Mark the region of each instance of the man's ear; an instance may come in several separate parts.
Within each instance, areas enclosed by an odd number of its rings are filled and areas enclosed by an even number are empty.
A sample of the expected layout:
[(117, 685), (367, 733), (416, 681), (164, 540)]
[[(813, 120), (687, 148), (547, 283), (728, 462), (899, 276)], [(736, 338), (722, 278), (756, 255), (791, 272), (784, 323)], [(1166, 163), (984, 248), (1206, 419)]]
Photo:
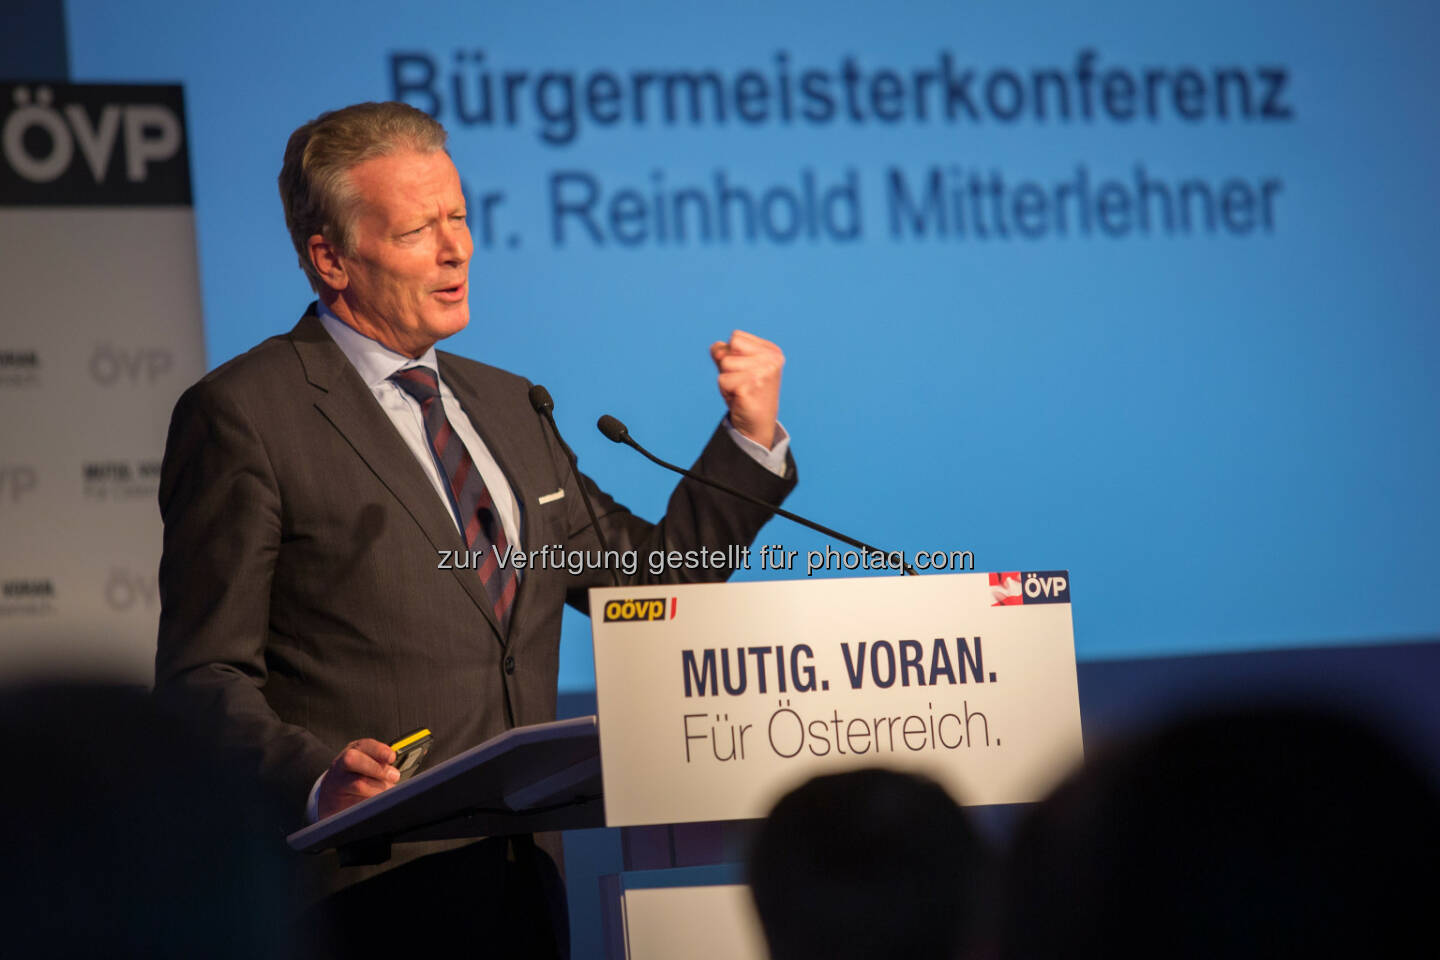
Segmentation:
[(321, 234), (315, 234), (308, 239), (307, 249), (312, 265), (325, 284), (335, 290), (344, 290), (348, 285), (348, 275), (345, 262), (338, 248)]

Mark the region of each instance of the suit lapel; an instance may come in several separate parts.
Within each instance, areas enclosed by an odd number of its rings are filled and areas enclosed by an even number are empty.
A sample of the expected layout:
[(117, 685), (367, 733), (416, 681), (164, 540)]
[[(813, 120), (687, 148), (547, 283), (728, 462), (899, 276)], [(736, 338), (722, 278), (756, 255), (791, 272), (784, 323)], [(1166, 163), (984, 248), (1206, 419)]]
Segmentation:
[[(311, 310), (292, 331), (291, 338), (310, 384), (319, 389), (314, 404), (409, 514), (435, 550), (438, 564), (443, 550), (466, 551), (466, 546), (448, 511), (442, 505), (431, 482), (362, 379)], [(456, 569), (451, 572), (489, 622), (498, 640), (500, 632), (491, 604), (474, 569)]]

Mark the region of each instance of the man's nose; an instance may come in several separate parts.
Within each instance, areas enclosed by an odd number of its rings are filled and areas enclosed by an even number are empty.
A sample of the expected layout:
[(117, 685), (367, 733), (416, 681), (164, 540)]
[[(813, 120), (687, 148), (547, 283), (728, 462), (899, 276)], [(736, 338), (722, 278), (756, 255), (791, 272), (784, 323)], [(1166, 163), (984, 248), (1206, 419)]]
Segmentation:
[(441, 230), (439, 254), (441, 261), (446, 264), (459, 265), (469, 261), (473, 252), (473, 246), (468, 226), (465, 222), (456, 222), (447, 220)]

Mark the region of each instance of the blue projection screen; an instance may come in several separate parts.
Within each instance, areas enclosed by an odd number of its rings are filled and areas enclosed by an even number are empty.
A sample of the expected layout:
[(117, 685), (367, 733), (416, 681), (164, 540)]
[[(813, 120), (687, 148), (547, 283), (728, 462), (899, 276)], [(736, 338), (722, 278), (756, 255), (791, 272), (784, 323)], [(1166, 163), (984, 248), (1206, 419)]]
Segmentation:
[[(476, 237), (471, 326), (446, 345), (549, 386), (561, 426), (590, 474), (637, 513), (658, 515), (671, 480), (593, 431), (595, 416), (613, 412), (662, 457), (688, 461), (723, 413), (706, 347), (738, 326), (779, 342), (788, 356), (781, 410), (801, 471), (789, 508), (897, 550), (972, 551), (976, 570), (1070, 569), (1078, 654), (1087, 659), (1434, 637), (1440, 618), (1425, 586), (1437, 576), (1440, 381), (1435, 281), (1440, 69), (1431, 49), (1440, 9), (1422, 3), (902, 3), (727, 3), (696, 9), (668, 3), (237, 5), (69, 0), (70, 58), (76, 81), (176, 81), (186, 85), (210, 365), (290, 327), (310, 297), (284, 230), (274, 182), (288, 132), (317, 113), (355, 100), (400, 98), (432, 112), (448, 126)], [(566, 623), (562, 691), (591, 685), (588, 624), (577, 616)], [(826, 541), (776, 520), (761, 539), (805, 554)]]

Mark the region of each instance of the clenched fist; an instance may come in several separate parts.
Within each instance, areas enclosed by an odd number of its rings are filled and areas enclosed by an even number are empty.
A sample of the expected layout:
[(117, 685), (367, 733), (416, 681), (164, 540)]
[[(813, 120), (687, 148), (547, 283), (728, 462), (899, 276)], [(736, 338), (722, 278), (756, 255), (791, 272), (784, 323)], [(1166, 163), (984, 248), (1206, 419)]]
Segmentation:
[(781, 378), (785, 358), (779, 347), (769, 341), (737, 329), (728, 342), (717, 341), (711, 345), (710, 352), (718, 371), (717, 383), (729, 412), (731, 425), (742, 434), (770, 449), (775, 439)]

